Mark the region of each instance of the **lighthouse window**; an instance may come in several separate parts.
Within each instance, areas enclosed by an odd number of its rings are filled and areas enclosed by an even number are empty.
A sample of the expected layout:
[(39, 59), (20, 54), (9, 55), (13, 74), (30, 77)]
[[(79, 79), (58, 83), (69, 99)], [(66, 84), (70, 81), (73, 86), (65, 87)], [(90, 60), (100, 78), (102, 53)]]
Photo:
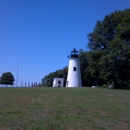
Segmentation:
[(76, 67), (74, 67), (73, 70), (76, 71)]

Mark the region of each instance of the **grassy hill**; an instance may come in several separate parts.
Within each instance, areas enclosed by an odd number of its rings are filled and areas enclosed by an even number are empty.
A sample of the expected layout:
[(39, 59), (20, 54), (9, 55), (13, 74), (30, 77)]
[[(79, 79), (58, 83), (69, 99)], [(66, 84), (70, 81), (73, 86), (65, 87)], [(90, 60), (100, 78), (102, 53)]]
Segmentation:
[(96, 88), (98, 89), (86, 88), (0, 88), (0, 129), (7, 130), (11, 130), (9, 129), (15, 130), (20, 129), (27, 130), (63, 130), (90, 130), (88, 129), (95, 130), (99, 129), (102, 130), (108, 130), (106, 129), (115, 130), (126, 130), (130, 129), (130, 90), (122, 90), (104, 89)]

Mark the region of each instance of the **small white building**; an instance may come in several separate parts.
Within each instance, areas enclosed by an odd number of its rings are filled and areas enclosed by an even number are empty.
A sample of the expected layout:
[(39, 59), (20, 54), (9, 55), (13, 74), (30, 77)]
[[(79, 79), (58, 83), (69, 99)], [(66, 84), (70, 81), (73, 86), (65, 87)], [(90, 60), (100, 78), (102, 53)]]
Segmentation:
[(53, 78), (53, 86), (51, 87), (64, 87), (64, 78)]

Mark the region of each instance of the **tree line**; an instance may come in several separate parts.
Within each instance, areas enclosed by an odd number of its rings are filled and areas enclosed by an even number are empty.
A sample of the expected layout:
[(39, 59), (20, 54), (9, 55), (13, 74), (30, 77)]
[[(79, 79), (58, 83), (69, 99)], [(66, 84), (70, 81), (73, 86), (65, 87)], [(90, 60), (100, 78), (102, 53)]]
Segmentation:
[[(98, 20), (92, 32), (87, 35), (88, 41), (89, 41), (86, 47), (88, 51), (84, 51), (83, 49), (79, 50), (79, 57), (80, 61), (81, 69), (82, 82), (83, 86), (93, 86), (93, 85), (106, 87), (111, 84), (114, 88), (126, 89), (130, 89), (130, 9), (124, 9), (126, 10), (112, 12), (110, 15), (106, 15), (104, 19), (101, 21)], [(53, 78), (58, 77), (62, 77), (66, 80), (67, 76), (68, 67), (64, 67), (64, 68), (51, 73), (45, 76), (42, 80), (42, 84), (46, 85), (47, 86), (52, 86), (52, 84)]]

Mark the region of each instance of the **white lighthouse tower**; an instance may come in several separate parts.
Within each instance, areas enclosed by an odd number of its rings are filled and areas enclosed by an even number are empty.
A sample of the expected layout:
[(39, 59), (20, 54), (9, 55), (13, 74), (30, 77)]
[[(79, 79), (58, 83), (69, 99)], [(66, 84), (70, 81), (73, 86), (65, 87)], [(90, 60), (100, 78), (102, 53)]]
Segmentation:
[(69, 63), (68, 72), (66, 84), (66, 87), (82, 87), (81, 74), (80, 68), (80, 64), (78, 55), (78, 51), (74, 48), (75, 49), (71, 51), (71, 55), (69, 57)]

